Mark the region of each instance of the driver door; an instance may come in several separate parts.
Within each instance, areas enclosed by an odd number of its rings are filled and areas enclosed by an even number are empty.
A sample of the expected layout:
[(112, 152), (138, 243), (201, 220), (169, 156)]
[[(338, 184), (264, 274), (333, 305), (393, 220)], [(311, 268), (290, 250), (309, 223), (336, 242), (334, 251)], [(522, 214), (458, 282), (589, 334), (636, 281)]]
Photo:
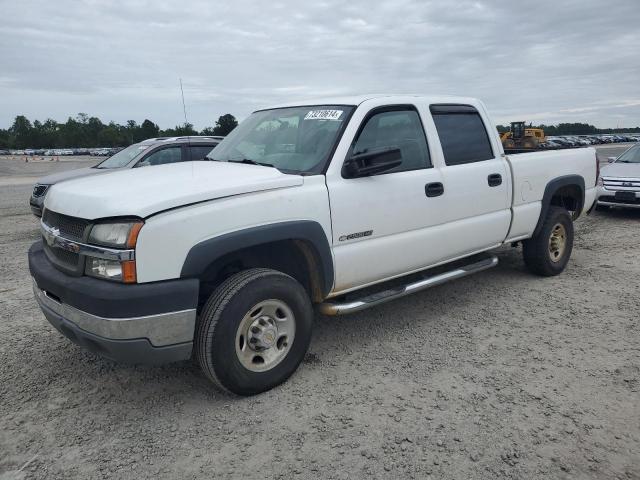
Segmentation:
[(442, 186), (441, 172), (433, 167), (427, 141), (419, 114), (413, 105), (375, 108), (364, 118), (346, 157), (375, 148), (391, 147), (400, 149), (403, 161), (398, 167), (380, 174), (359, 178), (330, 177), (326, 180), (330, 195), (335, 267), (335, 292), (342, 292), (417, 269), (443, 254), (441, 242), (433, 241), (438, 232), (437, 226), (444, 221), (443, 195), (438, 193), (438, 185)]

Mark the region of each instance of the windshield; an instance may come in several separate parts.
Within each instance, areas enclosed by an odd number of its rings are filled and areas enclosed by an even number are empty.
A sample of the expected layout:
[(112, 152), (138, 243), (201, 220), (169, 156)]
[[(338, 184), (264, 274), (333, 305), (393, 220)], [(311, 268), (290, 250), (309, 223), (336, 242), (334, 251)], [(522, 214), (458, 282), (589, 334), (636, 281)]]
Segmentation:
[(118, 152), (96, 166), (96, 168), (105, 169), (125, 167), (129, 163), (146, 149), (148, 148), (148, 145), (144, 145), (134, 144)]
[(277, 168), (287, 173), (321, 173), (337, 139), (344, 127), (353, 108), (349, 106), (309, 106), (258, 111), (254, 113), (230, 133), (208, 156), (211, 160), (263, 164)]
[(620, 156), (616, 161), (616, 163), (640, 163), (640, 144), (632, 147)]

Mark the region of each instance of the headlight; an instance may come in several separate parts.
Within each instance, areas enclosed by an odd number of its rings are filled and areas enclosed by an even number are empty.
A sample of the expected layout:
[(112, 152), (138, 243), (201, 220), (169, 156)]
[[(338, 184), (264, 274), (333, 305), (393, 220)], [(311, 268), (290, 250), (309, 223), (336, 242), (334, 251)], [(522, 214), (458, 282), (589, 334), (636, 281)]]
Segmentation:
[[(118, 249), (135, 249), (138, 235), (143, 225), (141, 221), (114, 221), (93, 225), (88, 240), (89, 244)], [(117, 260), (98, 258), (88, 255), (86, 259), (85, 274), (90, 276), (127, 283), (135, 283), (137, 279), (135, 259)]]
[(139, 222), (117, 222), (96, 224), (91, 230), (88, 241), (92, 244), (117, 248), (134, 248), (137, 240), (138, 233), (142, 227), (143, 223)]
[(137, 278), (136, 265), (135, 260), (117, 261), (119, 260), (110, 260), (92, 257), (87, 257), (85, 267), (85, 274), (89, 276), (126, 283), (137, 283)]
[(121, 262), (113, 260), (109, 260), (91, 257), (88, 257), (86, 262), (85, 273), (91, 276), (105, 278), (111, 280), (117, 280), (121, 281), (123, 277), (123, 270)]

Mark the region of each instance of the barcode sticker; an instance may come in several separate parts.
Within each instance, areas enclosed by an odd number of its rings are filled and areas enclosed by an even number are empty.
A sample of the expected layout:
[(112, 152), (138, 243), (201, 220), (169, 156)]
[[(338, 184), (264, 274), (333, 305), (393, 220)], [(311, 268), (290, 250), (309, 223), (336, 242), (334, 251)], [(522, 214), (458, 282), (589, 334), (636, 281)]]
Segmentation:
[(342, 110), (313, 110), (308, 112), (304, 118), (304, 120), (339, 120), (343, 112)]

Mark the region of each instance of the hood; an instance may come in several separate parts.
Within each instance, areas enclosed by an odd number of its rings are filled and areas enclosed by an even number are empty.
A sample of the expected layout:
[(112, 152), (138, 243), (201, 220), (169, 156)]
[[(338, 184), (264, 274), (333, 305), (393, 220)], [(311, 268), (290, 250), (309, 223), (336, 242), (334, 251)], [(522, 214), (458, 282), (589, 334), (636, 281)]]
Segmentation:
[(302, 185), (303, 176), (284, 174), (274, 168), (244, 164), (196, 161), (121, 170), (105, 174), (66, 181), (51, 187), (45, 199), (45, 207), (55, 212), (92, 220), (101, 218), (123, 216), (135, 216), (143, 218), (161, 211), (190, 204), (229, 196)]
[(93, 167), (85, 167), (77, 169), (65, 171), (46, 176), (38, 179), (37, 184), (46, 185), (52, 185), (58, 183), (62, 181), (108, 172), (114, 170), (91, 168)]
[(629, 163), (613, 162), (615, 163), (608, 164), (601, 169), (601, 176), (603, 177), (640, 178), (640, 163)]

